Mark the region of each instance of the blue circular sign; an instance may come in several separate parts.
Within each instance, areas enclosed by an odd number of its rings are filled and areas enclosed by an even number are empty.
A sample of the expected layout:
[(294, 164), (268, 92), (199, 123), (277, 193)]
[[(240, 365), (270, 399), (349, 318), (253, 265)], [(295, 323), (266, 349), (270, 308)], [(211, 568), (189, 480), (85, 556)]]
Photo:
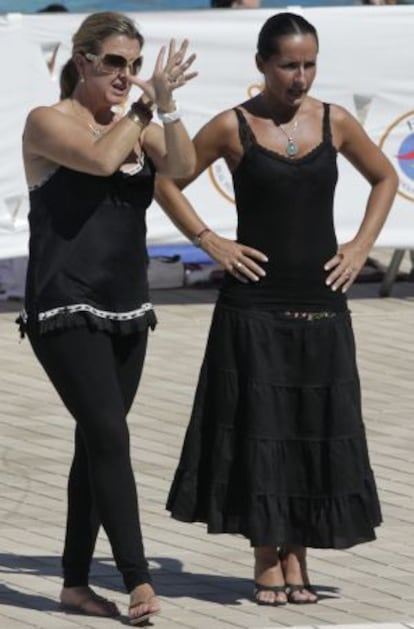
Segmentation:
[(404, 140), (401, 144), (397, 157), (399, 166), (404, 173), (409, 178), (414, 181), (414, 133), (412, 133), (404, 139)]

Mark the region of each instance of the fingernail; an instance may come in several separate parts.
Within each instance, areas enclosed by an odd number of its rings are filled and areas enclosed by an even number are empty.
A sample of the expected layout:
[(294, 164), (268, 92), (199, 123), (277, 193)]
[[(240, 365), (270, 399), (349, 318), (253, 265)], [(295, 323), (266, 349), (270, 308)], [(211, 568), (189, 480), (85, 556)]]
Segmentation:
[(328, 285), (328, 287), (331, 283), (331, 280), (327, 279), (326, 281), (326, 285)]
[(337, 289), (337, 287), (336, 286), (332, 286), (331, 289), (332, 291), (336, 291)]

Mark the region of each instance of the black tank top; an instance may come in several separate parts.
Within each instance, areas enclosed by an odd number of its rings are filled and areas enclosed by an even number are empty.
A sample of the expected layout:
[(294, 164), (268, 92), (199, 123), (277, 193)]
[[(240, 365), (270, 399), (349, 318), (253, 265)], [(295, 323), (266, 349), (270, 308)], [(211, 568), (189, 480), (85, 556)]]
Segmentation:
[(18, 320), (23, 334), (27, 324), (36, 326), (41, 333), (63, 328), (87, 325), (113, 333), (128, 333), (155, 326), (156, 320), (148, 293), (145, 213), (153, 198), (154, 178), (155, 171), (151, 161), (143, 156), (131, 175), (119, 171), (109, 177), (100, 177), (60, 167), (42, 184), (31, 189), (29, 221), (30, 227), (29, 261), (26, 283), (25, 309)]
[(284, 156), (260, 145), (241, 110), (234, 109), (238, 119), (240, 139), (245, 153), (233, 174), (233, 180), (238, 218), (237, 241), (260, 250), (268, 256), (269, 262), (262, 264), (267, 274), (257, 282), (242, 283), (229, 274), (225, 275), (219, 298), (220, 302), (245, 307), (259, 307), (316, 311), (342, 311), (347, 309), (345, 294), (331, 290), (325, 283), (327, 275), (323, 265), (338, 251), (333, 219), (333, 203), (337, 177), (336, 150), (332, 143), (329, 116), (329, 104), (324, 104), (320, 144), (303, 156), (295, 159)]

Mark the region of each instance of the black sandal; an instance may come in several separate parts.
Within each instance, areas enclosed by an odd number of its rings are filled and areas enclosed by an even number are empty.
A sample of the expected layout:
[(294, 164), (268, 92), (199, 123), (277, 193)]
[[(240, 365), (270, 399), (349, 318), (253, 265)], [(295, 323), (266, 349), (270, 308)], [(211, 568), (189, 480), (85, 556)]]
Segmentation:
[(254, 587), (254, 597), (255, 601), (258, 605), (269, 606), (282, 606), (287, 604), (287, 600), (285, 601), (278, 601), (276, 600), (272, 602), (263, 601), (257, 598), (257, 595), (263, 592), (272, 592), (276, 594), (281, 593), (286, 593), (286, 585), (266, 586), (255, 582)]
[[(317, 593), (314, 588), (310, 585), (299, 584), (297, 585), (290, 584), (286, 584), (287, 597), (289, 604), (299, 604), (297, 605), (306, 604), (316, 604), (318, 601), (318, 597)], [(299, 600), (292, 595), (296, 592), (308, 592), (317, 597), (313, 600), (307, 599)]]

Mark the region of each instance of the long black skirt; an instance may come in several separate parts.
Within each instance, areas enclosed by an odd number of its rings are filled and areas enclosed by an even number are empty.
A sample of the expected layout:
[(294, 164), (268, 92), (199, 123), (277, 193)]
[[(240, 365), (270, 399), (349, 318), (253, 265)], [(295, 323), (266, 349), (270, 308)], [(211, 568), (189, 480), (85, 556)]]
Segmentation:
[(329, 317), (310, 320), (285, 318), (277, 313), (247, 310), (216, 305), (192, 411), (179, 463), (167, 502), (167, 508), (175, 519), (187, 522), (205, 522), (209, 533), (243, 534), (253, 546), (294, 544), (318, 548), (345, 548), (375, 539), (374, 528), (381, 523), (381, 512), (374, 479), (370, 465), (362, 416), (359, 378), (356, 364), (354, 337), (349, 313), (334, 313)]

